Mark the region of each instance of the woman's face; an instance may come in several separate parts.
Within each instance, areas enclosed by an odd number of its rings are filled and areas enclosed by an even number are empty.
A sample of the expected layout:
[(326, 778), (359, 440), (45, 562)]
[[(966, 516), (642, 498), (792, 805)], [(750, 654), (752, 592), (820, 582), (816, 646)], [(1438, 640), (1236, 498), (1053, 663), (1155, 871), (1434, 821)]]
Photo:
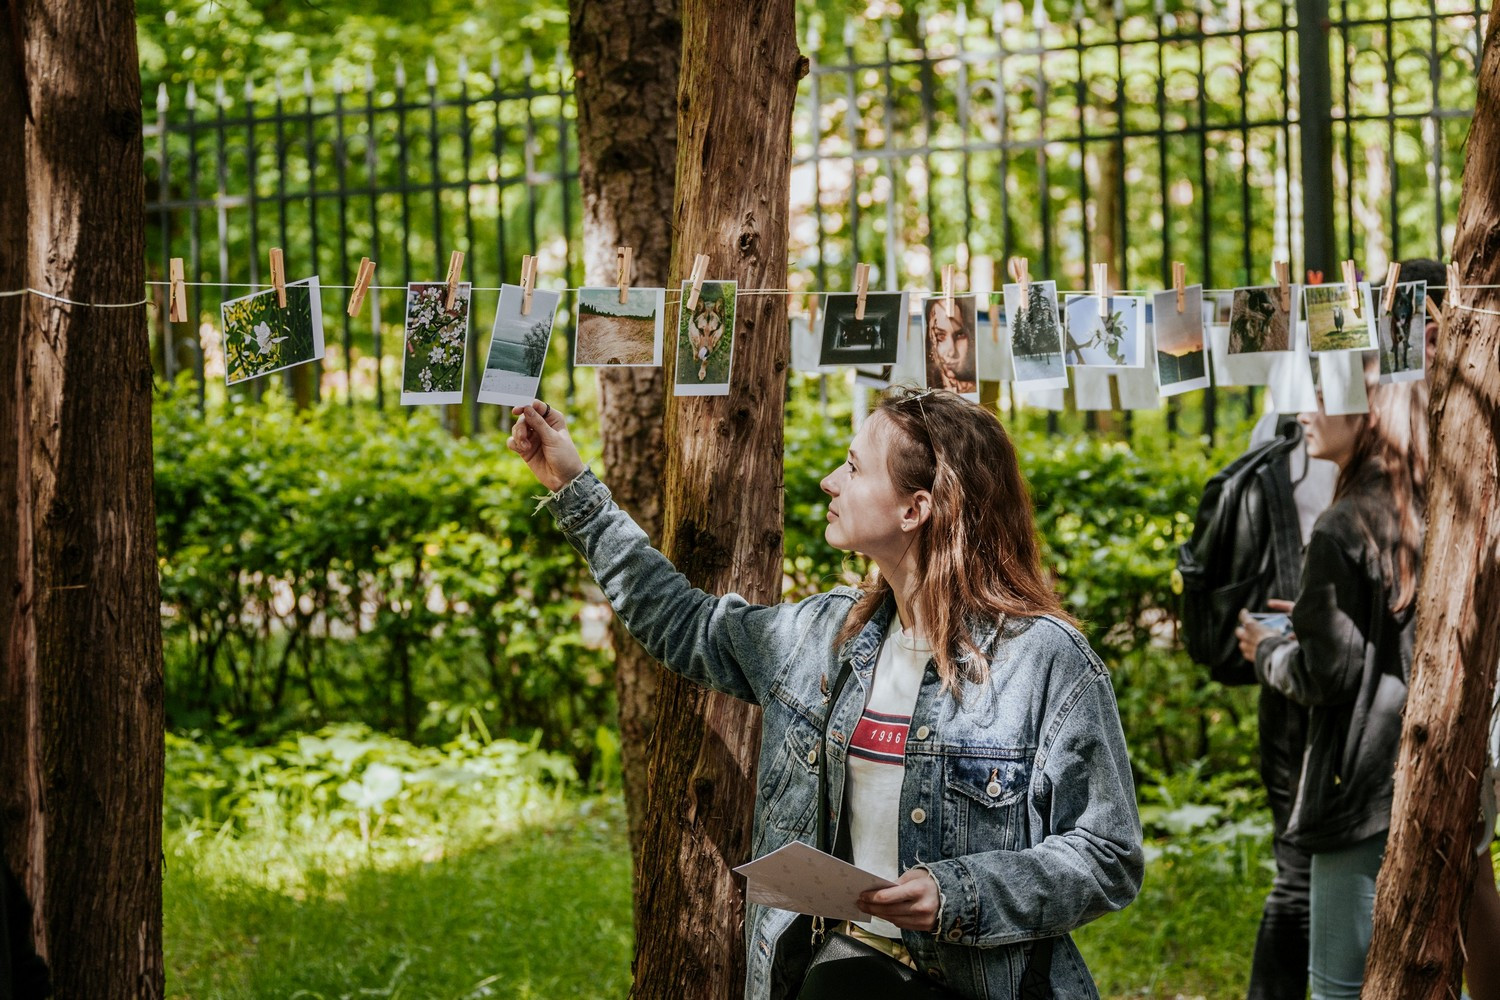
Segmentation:
[(888, 556), (900, 559), (912, 537), (910, 533), (921, 521), (914, 497), (900, 497), (892, 481), (887, 461), (891, 431), (888, 420), (877, 413), (865, 422), (849, 446), (847, 460), (822, 480), (821, 487), (830, 497), (824, 538), (838, 550), (857, 552), (876, 559)]
[(1298, 415), (1298, 419), (1303, 428), (1308, 454), (1312, 457), (1331, 461), (1343, 468), (1352, 457), (1355, 445), (1365, 417), (1359, 414), (1332, 416), (1325, 414), (1321, 408), (1317, 411), (1303, 412)]

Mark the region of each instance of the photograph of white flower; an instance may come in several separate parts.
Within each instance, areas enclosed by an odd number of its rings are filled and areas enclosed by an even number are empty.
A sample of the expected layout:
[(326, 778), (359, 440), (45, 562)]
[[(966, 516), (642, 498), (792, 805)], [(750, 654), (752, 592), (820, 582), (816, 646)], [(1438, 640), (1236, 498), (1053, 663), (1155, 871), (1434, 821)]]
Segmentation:
[(472, 286), (466, 282), (457, 285), (452, 311), (443, 308), (448, 286), (442, 282), (407, 284), (407, 294), (401, 405), (462, 403), (468, 326)]
[(318, 277), (285, 284), (287, 305), (281, 308), (274, 288), (224, 302), (221, 307), (226, 383), (230, 385), (324, 357), (324, 343)]

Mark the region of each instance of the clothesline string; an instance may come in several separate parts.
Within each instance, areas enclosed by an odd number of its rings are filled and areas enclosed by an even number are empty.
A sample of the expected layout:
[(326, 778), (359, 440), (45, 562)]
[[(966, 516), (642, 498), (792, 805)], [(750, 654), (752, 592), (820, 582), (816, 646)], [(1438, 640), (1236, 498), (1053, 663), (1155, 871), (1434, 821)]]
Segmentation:
[[(0, 292), (0, 299), (30, 294), (62, 304), (82, 307), (121, 309), (142, 307), (150, 303), (149, 296), (133, 302), (109, 303), (78, 301), (30, 287)], [(765, 295), (853, 295), (853, 292), (794, 291), (787, 289), (736, 289), (736, 296)], [(271, 286), (248, 283), (208, 282), (182, 282), (187, 287), (249, 288), (269, 291)], [(586, 290), (608, 290), (615, 286), (593, 286), (558, 288), (536, 288), (536, 292), (577, 293)], [(1160, 294), (1171, 289), (1115, 289), (1109, 295), (1139, 296)], [(1500, 311), (1486, 309), (1459, 302), (1453, 304), (1464, 311), (1489, 315), (1500, 315)], [(1500, 289), (1500, 284), (1467, 284), (1457, 286), (1459, 291)], [(1060, 290), (1058, 294), (1066, 296), (1097, 296), (1097, 291), (1085, 289), (1076, 291)], [(372, 285), (366, 287), (372, 290), (401, 291), (408, 289), (406, 285)], [(324, 285), (320, 283), (320, 290), (353, 290), (353, 285)], [(495, 292), (503, 290), (497, 286), (472, 286), (470, 291)], [(1237, 290), (1233, 288), (1202, 289), (1204, 294), (1220, 294)], [(676, 301), (682, 297), (680, 290), (666, 291), (665, 298)], [(171, 281), (151, 280), (144, 283), (149, 286), (170, 286)], [(921, 294), (909, 292), (876, 292), (869, 294)], [(975, 293), (956, 294), (954, 298), (972, 297)], [(423, 282), (420, 284), (442, 284), (442, 282)], [(938, 297), (941, 293), (932, 293), (931, 297)], [(1245, 287), (1270, 287), (1266, 286), (1240, 286)]]

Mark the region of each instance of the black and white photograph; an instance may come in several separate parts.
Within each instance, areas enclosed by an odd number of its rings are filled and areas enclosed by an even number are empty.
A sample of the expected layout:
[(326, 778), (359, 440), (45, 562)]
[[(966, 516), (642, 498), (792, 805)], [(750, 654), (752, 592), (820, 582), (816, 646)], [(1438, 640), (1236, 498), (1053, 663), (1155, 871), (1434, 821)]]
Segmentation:
[(852, 367), (874, 369), (898, 363), (904, 339), (909, 306), (908, 293), (872, 293), (866, 295), (862, 319), (858, 317), (858, 296), (853, 293), (836, 293), (823, 296), (820, 306), (821, 325), (819, 365), (825, 367)]
[(1367, 284), (1359, 283), (1354, 294), (1359, 305), (1350, 301), (1348, 285), (1341, 284), (1309, 285), (1303, 293), (1304, 312), (1310, 349), (1313, 354), (1341, 351), (1363, 351), (1376, 349), (1377, 343), (1370, 290)]
[(1209, 384), (1208, 359), (1205, 342), (1203, 318), (1203, 294), (1201, 285), (1189, 285), (1184, 290), (1184, 309), (1178, 311), (1176, 290), (1169, 290), (1154, 294), (1152, 305), (1152, 322), (1155, 344), (1155, 362), (1160, 395), (1169, 396), (1192, 390), (1206, 388)]
[(939, 295), (924, 300), (923, 317), (925, 369), (925, 388), (943, 389), (975, 398), (978, 392), (977, 357), (978, 343), (976, 295), (954, 295), (951, 300)]
[(522, 316), (523, 290), (519, 285), (503, 284), (478, 394), (478, 402), (516, 406), (531, 402), (536, 396), (561, 294), (554, 291), (533, 290), (530, 310)]
[[(1233, 293), (1229, 322), (1228, 350), (1229, 354), (1244, 354), (1288, 351), (1293, 349), (1292, 336), (1293, 332), (1292, 315), (1289, 308), (1283, 308), (1279, 286), (1237, 287)], [(1288, 304), (1296, 301), (1295, 288), (1288, 288)]]
[(1397, 282), (1391, 312), (1384, 312), (1384, 288), (1375, 288), (1372, 295), (1377, 307), (1377, 331), (1380, 355), (1380, 381), (1389, 383), (1420, 380), (1425, 377), (1426, 281)]
[(1068, 365), (1110, 368), (1140, 367), (1144, 365), (1144, 299), (1130, 296), (1111, 296), (1101, 310), (1099, 296), (1085, 293), (1068, 296), (1066, 303), (1066, 337), (1065, 358)]
[(1003, 285), (1004, 308), (1016, 383), (1031, 390), (1066, 388), (1068, 384), (1067, 367), (1064, 358), (1064, 335), (1059, 313), (1055, 281), (1034, 281), (1029, 284), (1026, 306), (1022, 308), (1020, 284), (1012, 283)]
[(580, 288), (574, 356), (574, 366), (657, 366), (661, 365), (666, 293), (664, 288), (627, 288), (625, 304), (620, 302), (619, 287)]

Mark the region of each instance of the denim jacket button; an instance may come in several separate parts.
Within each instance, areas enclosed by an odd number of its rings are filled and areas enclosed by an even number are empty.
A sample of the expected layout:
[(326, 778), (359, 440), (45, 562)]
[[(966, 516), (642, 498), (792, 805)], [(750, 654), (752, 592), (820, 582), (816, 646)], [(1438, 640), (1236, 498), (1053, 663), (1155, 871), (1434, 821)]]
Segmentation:
[(930, 734), (930, 728), (924, 725), (918, 728), (915, 732), (915, 738), (919, 740), (926, 740)]
[(963, 935), (961, 929), (956, 926), (950, 930), (947, 936), (950, 941), (957, 942), (961, 940)]
[(922, 824), (926, 818), (926, 812), (920, 807), (914, 809), (909, 816), (914, 824)]
[(986, 787), (986, 792), (990, 797), (995, 798), (999, 797), (1002, 791), (1000, 784), (996, 781), (991, 781)]
[(807, 759), (807, 763), (811, 765), (815, 764), (817, 759), (817, 749), (808, 750)]

